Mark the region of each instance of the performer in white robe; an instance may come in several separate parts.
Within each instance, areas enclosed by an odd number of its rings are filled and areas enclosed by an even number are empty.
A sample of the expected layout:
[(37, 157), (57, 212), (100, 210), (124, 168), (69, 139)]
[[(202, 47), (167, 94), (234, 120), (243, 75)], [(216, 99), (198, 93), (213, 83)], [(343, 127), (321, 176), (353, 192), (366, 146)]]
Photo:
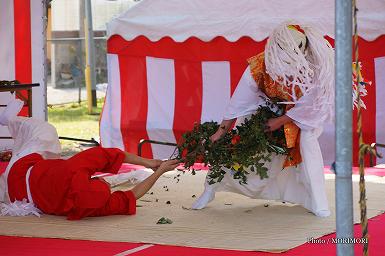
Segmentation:
[[(329, 207), (325, 189), (324, 166), (318, 138), (322, 132), (322, 126), (325, 121), (333, 119), (334, 97), (334, 55), (333, 50), (326, 40), (311, 27), (283, 24), (274, 30), (267, 43), (263, 62), (263, 55), (259, 57), (267, 74), (272, 80), (275, 87), (280, 86), (280, 92), (284, 91), (289, 94), (291, 101), (282, 103), (291, 105), (283, 116), (271, 119), (266, 123), (267, 131), (273, 131), (290, 122), (296, 124), (300, 129), (300, 142), (299, 146), (302, 162), (297, 165), (283, 168), (286, 156), (282, 155), (277, 155), (273, 157), (271, 162), (266, 162), (265, 166), (269, 169), (268, 178), (262, 179), (256, 174), (252, 172), (247, 176), (247, 184), (240, 184), (238, 180), (232, 178), (232, 170), (224, 168), (226, 172), (224, 179), (219, 183), (209, 185), (206, 180), (204, 193), (199, 197), (193, 205), (193, 209), (201, 209), (214, 199), (216, 192), (221, 191), (235, 192), (253, 198), (284, 201), (302, 205), (317, 216), (326, 217), (330, 215)], [(229, 104), (219, 130), (210, 138), (215, 141), (225, 134), (236, 120), (238, 125), (244, 118), (254, 113), (257, 108), (266, 103), (260, 96), (268, 98), (261, 89), (261, 85), (257, 83), (259, 77), (255, 73), (252, 57), (249, 65), (245, 71)]]

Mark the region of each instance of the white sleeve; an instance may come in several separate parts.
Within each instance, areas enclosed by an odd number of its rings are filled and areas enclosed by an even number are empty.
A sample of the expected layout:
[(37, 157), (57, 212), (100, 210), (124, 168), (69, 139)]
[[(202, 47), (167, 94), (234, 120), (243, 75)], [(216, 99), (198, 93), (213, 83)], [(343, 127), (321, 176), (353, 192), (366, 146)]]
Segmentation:
[(310, 91), (299, 99), (296, 103), (294, 107), (286, 112), (287, 116), (294, 120), (294, 121), (299, 128), (306, 130), (322, 127), (324, 123), (328, 116), (327, 108), (321, 106), (317, 106), (315, 99), (319, 93), (318, 89), (314, 88), (314, 89)]
[(265, 103), (263, 99), (260, 96), (266, 97), (265, 94), (260, 91), (250, 72), (250, 67), (248, 66), (245, 70), (229, 103), (226, 109), (225, 114), (223, 118), (225, 120), (229, 120), (243, 116), (250, 115), (248, 114), (253, 114), (260, 105)]

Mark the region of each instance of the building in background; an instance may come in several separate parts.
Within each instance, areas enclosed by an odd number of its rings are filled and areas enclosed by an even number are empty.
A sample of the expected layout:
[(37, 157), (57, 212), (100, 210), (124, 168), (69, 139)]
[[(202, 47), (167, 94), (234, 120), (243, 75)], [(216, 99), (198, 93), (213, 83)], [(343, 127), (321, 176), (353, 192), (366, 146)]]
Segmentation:
[[(85, 0), (53, 0), (50, 5), (48, 18), (47, 39), (48, 83), (55, 88), (76, 87), (80, 87), (84, 86), (85, 49), (84, 34), (84, 30)], [(94, 31), (95, 45), (96, 79), (97, 84), (106, 83), (107, 79), (106, 50), (106, 23), (112, 18), (124, 12), (138, 2), (134, 0), (92, 0), (93, 27)]]

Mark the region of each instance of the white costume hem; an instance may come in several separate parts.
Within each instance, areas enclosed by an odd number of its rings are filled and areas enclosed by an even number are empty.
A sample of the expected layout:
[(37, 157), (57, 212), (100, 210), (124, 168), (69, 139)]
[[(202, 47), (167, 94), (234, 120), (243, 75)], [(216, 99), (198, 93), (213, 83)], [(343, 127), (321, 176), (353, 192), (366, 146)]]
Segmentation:
[(38, 217), (40, 217), (41, 212), (33, 203), (29, 203), (26, 199), (21, 200), (23, 201), (15, 201), (11, 203), (0, 203), (0, 215), (3, 216), (23, 216), (34, 215)]

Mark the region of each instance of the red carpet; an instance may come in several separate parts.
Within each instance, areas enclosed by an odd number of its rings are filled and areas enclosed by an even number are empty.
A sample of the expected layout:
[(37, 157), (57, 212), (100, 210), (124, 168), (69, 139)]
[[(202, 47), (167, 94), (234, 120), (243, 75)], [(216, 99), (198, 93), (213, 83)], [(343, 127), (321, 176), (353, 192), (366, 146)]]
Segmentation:
[[(58, 256), (65, 255), (80, 256), (114, 255), (140, 246), (143, 244), (115, 242), (107, 242), (85, 241), (56, 239), (28, 238), (4, 236), (0, 236), (0, 255), (36, 256), (53, 255)], [(307, 243), (286, 252), (278, 254), (259, 252), (247, 252), (224, 250), (205, 249), (184, 247), (168, 246), (156, 245), (138, 252), (131, 254), (137, 256), (182, 256), (186, 255), (193, 256), (230, 256), (234, 255), (245, 256), (272, 256), (276, 255), (283, 256), (330, 256), (335, 255), (336, 245), (331, 243), (323, 244), (311, 244)], [(380, 256), (385, 255), (385, 246), (384, 242), (385, 232), (385, 214), (369, 219), (369, 231), (370, 237), (369, 244), (369, 249), (370, 255)], [(362, 255), (362, 245), (356, 243), (355, 248), (355, 256)], [(360, 237), (360, 225), (354, 225), (355, 237)], [(324, 240), (335, 238), (335, 234), (331, 234), (320, 238)]]

